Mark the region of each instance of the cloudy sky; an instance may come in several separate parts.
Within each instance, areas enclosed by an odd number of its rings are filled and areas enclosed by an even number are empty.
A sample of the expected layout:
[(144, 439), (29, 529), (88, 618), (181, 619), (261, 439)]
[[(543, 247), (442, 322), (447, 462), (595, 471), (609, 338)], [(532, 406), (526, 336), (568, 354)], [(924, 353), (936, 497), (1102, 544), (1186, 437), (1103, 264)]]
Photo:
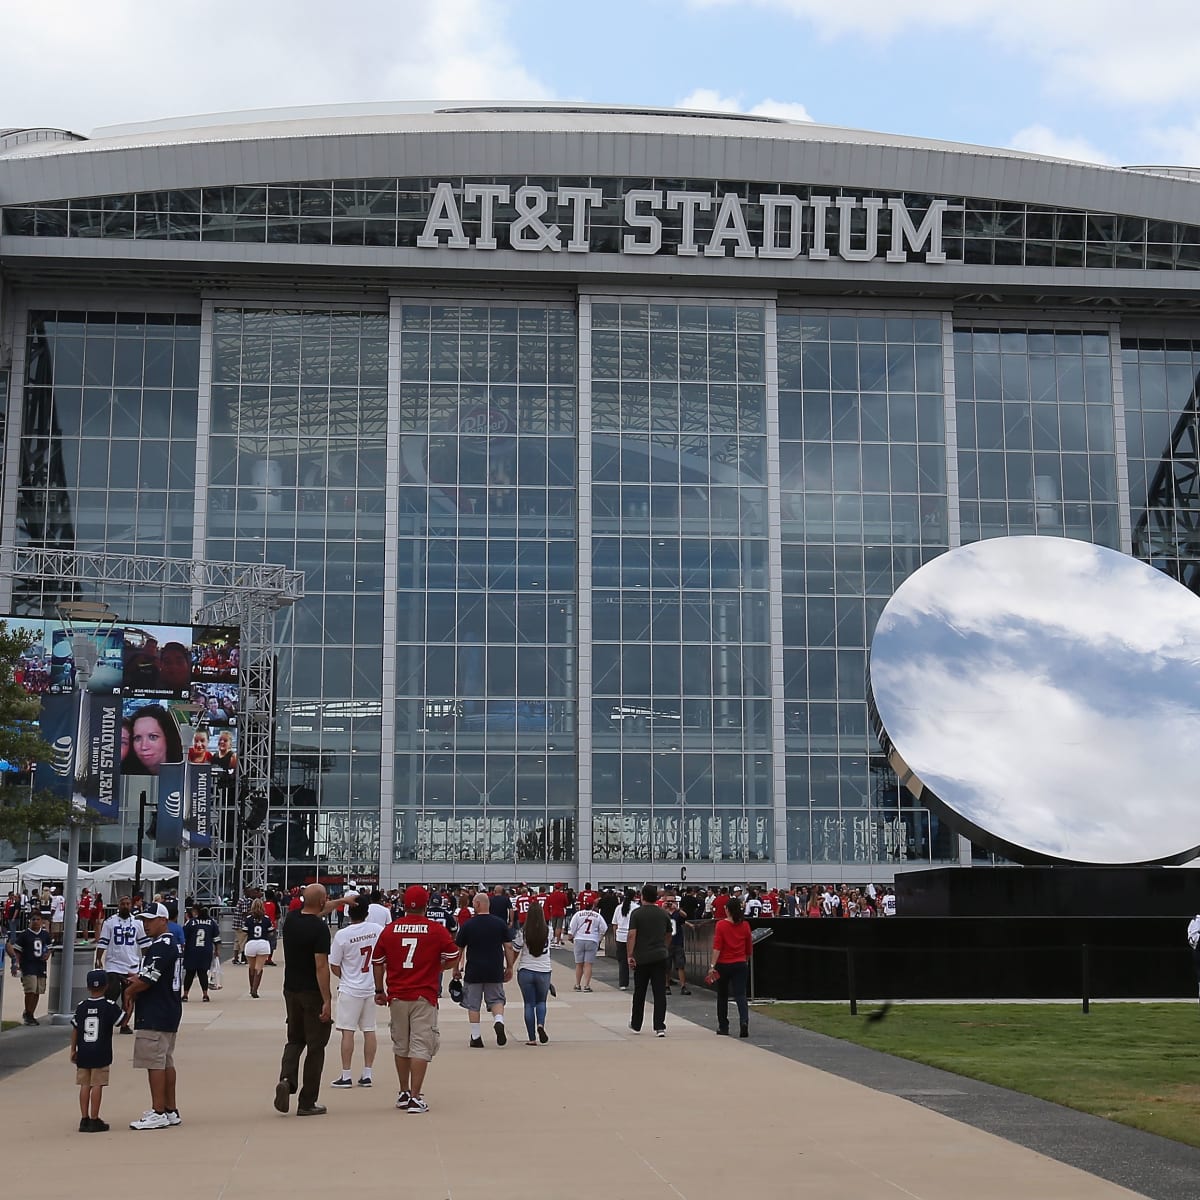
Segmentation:
[(342, 6), (319, 0), (184, 0), (170, 5), (148, 0), (60, 0), (52, 5), (5, 5), (0, 46), (0, 126), (58, 125), (89, 133), (98, 127), (202, 113), (301, 105), (408, 100), (563, 100), (760, 112), (846, 126), (1022, 149), (1116, 164), (1200, 164), (1200, 30), (1192, 0), (767, 0), (609, 0), (602, 4), (539, 5), (498, 0), (358, 0)]

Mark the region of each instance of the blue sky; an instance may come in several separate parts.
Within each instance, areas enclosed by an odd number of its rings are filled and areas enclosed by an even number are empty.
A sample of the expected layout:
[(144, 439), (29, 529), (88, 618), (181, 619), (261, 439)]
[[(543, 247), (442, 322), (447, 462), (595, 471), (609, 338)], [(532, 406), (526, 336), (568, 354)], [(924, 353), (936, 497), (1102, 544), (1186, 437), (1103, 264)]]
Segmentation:
[(0, 54), (0, 125), (54, 124), (89, 132), (95, 127), (191, 114), (300, 105), (408, 100), (550, 99), (765, 112), (860, 128), (1023, 149), (1111, 163), (1200, 164), (1200, 27), (1190, 0), (806, 0), (607, 0), (602, 4), (535, 5), (504, 0), (359, 0), (342, 7), (320, 0), (216, 0), (167, 5), (144, 0), (62, 1), (52, 6), (6, 6)]

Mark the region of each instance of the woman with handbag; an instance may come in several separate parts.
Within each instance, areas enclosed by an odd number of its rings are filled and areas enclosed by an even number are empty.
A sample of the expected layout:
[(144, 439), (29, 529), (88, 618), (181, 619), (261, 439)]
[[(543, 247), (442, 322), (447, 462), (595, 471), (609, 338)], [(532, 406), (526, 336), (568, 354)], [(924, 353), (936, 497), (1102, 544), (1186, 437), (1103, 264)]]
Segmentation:
[(747, 984), (749, 965), (753, 942), (750, 927), (743, 914), (742, 901), (731, 897), (726, 910), (726, 917), (716, 923), (710, 972), (705, 982), (717, 984), (717, 1035), (729, 1035), (728, 1005), (731, 991), (737, 1007), (740, 1024), (740, 1038), (749, 1037), (748, 1019)]

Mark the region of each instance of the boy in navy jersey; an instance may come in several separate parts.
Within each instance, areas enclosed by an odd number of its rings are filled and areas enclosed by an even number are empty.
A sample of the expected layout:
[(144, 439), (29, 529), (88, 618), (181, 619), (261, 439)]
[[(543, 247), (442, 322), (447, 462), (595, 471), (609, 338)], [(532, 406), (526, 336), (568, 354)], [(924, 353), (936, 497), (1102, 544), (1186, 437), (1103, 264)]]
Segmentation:
[(87, 974), (88, 999), (81, 1001), (75, 1010), (72, 1022), (70, 1059), (76, 1066), (76, 1081), (79, 1086), (80, 1119), (79, 1132), (107, 1132), (110, 1126), (99, 1117), (103, 1089), (109, 1083), (109, 1071), (113, 1056), (112, 1038), (114, 1030), (124, 1023), (125, 1015), (121, 1007), (104, 996), (109, 980), (104, 970), (92, 970)]

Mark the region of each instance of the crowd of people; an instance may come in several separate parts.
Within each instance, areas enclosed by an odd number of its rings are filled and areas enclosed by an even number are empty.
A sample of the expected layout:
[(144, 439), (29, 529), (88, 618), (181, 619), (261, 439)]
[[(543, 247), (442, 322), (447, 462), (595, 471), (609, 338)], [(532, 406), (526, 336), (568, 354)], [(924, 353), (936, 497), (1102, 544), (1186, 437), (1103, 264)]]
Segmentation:
[[(466, 1011), (467, 1046), (484, 1050), (485, 1017), (497, 1046), (508, 1044), (506, 984), (518, 984), (526, 1046), (543, 1047), (550, 1042), (546, 1005), (553, 994), (551, 949), (571, 949), (575, 992), (591, 992), (594, 964), (604, 953), (617, 957), (618, 989), (632, 991), (629, 1030), (642, 1033), (649, 1000), (651, 1032), (666, 1037), (667, 998), (675, 985), (689, 996), (685, 930), (704, 921), (714, 921), (706, 983), (716, 990), (716, 1032), (730, 1035), (729, 1002), (736, 1006), (740, 1037), (750, 1037), (746, 987), (752, 944), (748, 917), (837, 918), (896, 915), (892, 888), (819, 885), (782, 890), (740, 886), (630, 889), (554, 886), (374, 889), (350, 886), (334, 900), (319, 883), (287, 892), (249, 887), (233, 906), (232, 965), (245, 966), (249, 997), (260, 998), (263, 976), (282, 940), (286, 1037), (274, 1099), (277, 1111), (312, 1117), (327, 1111), (319, 1101), (326, 1047), (334, 1028), (339, 1032), (340, 1074), (330, 1082), (333, 1089), (374, 1086), (378, 1010), (386, 1009), (398, 1085), (396, 1107), (412, 1114), (428, 1112), (424, 1081), (440, 1043), (439, 1001), (445, 993)], [(73, 1020), (71, 1051), (79, 1088), (80, 1132), (103, 1132), (110, 1127), (99, 1117), (116, 1035), (134, 1035), (133, 1066), (147, 1070), (150, 1106), (130, 1127), (145, 1131), (179, 1125), (174, 1050), (183, 1007), (198, 982), (203, 1004), (222, 986), (222, 933), (215, 914), (188, 899), (181, 922), (175, 894), (122, 895), (109, 910), (100, 895), (84, 888), (78, 901), (79, 937), (95, 939), (95, 960)], [(45, 887), (10, 893), (3, 906), (8, 958), (24, 992), (24, 1024), (35, 1025), (51, 953), (61, 946), (65, 903), (61, 888)], [(356, 1081), (352, 1061), (361, 1037), (362, 1065)]]

